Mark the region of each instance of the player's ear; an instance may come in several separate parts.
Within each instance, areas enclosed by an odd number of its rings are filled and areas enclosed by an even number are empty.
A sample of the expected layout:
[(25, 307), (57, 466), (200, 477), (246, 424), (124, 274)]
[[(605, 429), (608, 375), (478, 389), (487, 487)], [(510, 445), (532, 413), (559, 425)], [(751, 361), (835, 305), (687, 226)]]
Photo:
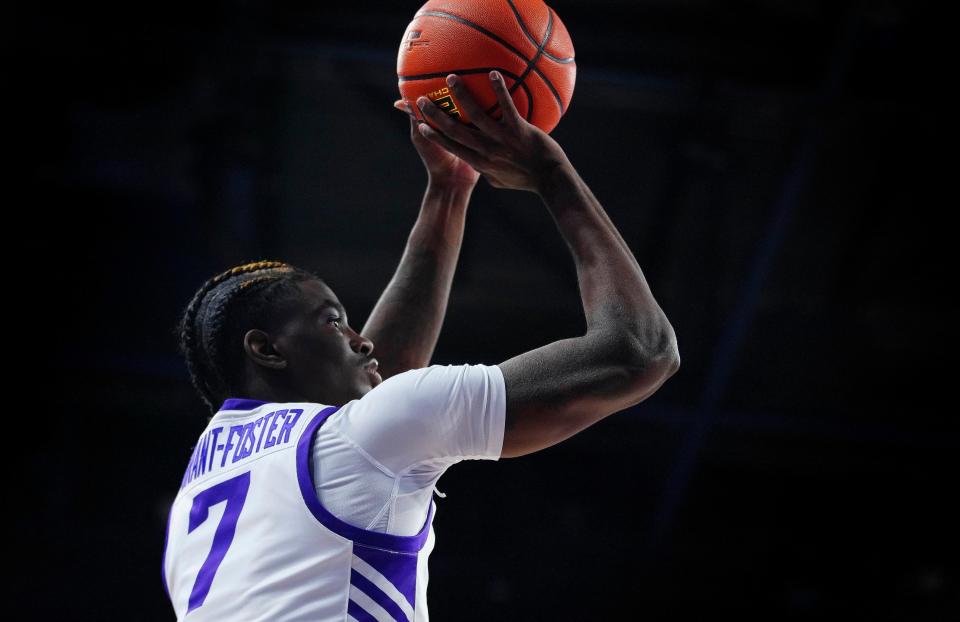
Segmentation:
[(272, 343), (268, 334), (262, 330), (256, 329), (251, 329), (245, 334), (243, 342), (244, 349), (248, 357), (257, 364), (272, 369), (282, 369), (287, 367), (287, 360), (274, 348)]

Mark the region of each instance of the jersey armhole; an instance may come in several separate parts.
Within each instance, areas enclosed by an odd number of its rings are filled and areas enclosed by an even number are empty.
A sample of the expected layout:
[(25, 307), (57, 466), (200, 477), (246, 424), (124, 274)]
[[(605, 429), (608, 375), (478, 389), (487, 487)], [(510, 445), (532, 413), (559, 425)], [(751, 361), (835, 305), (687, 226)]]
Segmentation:
[(434, 511), (435, 502), (431, 499), (430, 507), (424, 524), (419, 532), (412, 536), (400, 536), (370, 531), (351, 525), (337, 518), (322, 505), (316, 492), (310, 461), (314, 436), (319, 428), (340, 407), (332, 406), (320, 411), (307, 425), (301, 434), (296, 451), (296, 466), (298, 483), (302, 497), (308, 509), (318, 521), (328, 529), (341, 536), (358, 544), (403, 553), (415, 553), (420, 551), (426, 543)]

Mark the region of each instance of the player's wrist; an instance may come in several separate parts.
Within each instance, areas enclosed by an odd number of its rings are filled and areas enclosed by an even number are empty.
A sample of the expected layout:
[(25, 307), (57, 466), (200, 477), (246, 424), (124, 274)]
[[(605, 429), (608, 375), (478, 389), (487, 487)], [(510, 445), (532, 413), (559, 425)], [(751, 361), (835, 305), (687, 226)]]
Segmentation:
[(476, 184), (475, 180), (453, 177), (429, 175), (425, 193), (424, 207), (440, 207), (445, 210), (456, 209), (466, 209)]
[(425, 204), (439, 206), (445, 210), (466, 210), (477, 182), (471, 180), (451, 179), (429, 179), (424, 196)]
[(441, 173), (428, 172), (428, 188), (450, 191), (469, 191), (473, 189), (477, 183), (478, 177)]
[(577, 172), (566, 157), (546, 162), (537, 175), (533, 191), (549, 204), (562, 192), (576, 182)]

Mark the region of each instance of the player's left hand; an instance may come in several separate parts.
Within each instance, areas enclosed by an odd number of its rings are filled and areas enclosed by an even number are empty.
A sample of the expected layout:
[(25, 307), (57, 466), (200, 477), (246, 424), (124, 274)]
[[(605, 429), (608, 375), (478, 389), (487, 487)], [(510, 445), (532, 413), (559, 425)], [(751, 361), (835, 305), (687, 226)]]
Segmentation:
[(479, 104), (456, 74), (448, 74), (446, 81), (457, 101), (458, 106), (473, 123), (469, 126), (447, 114), (426, 96), (419, 96), (416, 103), (428, 123), (419, 124), (418, 130), (432, 142), (439, 145), (477, 170), (496, 188), (530, 191), (541, 195), (550, 186), (558, 171), (576, 173), (562, 147), (544, 131), (521, 116), (501, 73), (493, 69), (487, 74), (501, 113), (499, 119), (490, 116)]
[(480, 174), (468, 164), (448, 151), (424, 137), (418, 129), (418, 121), (412, 112), (403, 100), (396, 100), (394, 107), (409, 115), (411, 140), (427, 170), (430, 184), (455, 185), (462, 187), (473, 187), (478, 181)]

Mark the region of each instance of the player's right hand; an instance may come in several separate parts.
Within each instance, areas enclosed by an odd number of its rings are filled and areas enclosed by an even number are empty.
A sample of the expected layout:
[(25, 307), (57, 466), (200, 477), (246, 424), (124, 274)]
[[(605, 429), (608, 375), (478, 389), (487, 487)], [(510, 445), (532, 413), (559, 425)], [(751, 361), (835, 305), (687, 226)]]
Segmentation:
[(503, 116), (498, 120), (488, 116), (454, 73), (447, 76), (447, 82), (461, 107), (476, 128), (471, 127), (454, 119), (441, 110), (426, 97), (420, 97), (416, 102), (421, 111), (434, 127), (424, 123), (419, 124), (419, 131), (427, 138), (466, 162), (483, 175), (493, 187), (531, 191), (539, 193), (555, 171), (570, 164), (561, 146), (547, 134), (521, 117), (500, 73), (492, 70), (490, 80)]

